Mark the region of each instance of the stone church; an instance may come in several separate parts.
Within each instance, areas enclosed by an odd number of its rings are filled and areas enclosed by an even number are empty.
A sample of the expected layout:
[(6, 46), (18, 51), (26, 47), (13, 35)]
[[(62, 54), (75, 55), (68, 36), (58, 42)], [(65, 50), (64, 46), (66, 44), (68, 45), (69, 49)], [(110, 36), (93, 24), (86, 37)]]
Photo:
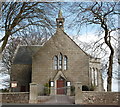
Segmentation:
[(81, 82), (82, 86), (92, 87), (96, 91), (102, 91), (103, 89), (102, 79), (100, 71), (101, 68), (100, 63), (100, 59), (98, 58), (94, 58), (92, 57), (81, 49), (64, 31), (64, 23), (65, 19), (63, 18), (62, 13), (63, 12), (59, 11), (58, 18), (56, 18), (57, 27), (56, 32), (43, 46), (19, 46), (16, 51), (16, 53), (13, 60), (13, 64), (11, 70), (11, 91), (16, 92), (29, 92), (30, 83), (34, 83), (38, 84), (41, 92), (43, 92), (43, 88), (45, 84), (49, 84), (50, 89), (50, 94), (68, 94), (68, 90), (65, 90), (64, 88), (73, 86), (74, 87), (76, 82)]

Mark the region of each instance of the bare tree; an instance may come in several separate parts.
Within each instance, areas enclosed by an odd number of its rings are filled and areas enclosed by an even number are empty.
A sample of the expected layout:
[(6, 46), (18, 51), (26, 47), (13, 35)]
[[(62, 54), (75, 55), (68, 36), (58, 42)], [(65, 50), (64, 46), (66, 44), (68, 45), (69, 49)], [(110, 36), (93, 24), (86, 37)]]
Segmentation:
[(29, 33), (27, 32), (31, 32), (30, 28), (29, 31), (25, 32), (21, 32), (23, 33), (23, 37), (22, 34), (20, 37), (19, 35), (16, 37), (10, 37), (10, 38), (3, 52), (2, 62), (3, 62), (5, 68), (7, 69), (9, 75), (10, 71), (9, 71), (11, 68), (11, 66), (13, 62), (13, 58), (15, 53), (15, 49), (16, 50), (18, 45), (29, 45), (27, 46), (36, 45), (42, 45), (44, 42), (45, 44), (45, 42), (48, 38), (48, 37), (44, 35), (40, 35), (38, 32), (36, 35), (34, 31), (31, 31), (34, 33)]
[[(10, 75), (11, 71), (11, 66), (13, 63), (13, 58), (15, 53), (15, 49), (16, 50), (18, 45), (25, 45), (29, 46), (34, 45), (42, 45), (48, 38), (47, 36), (39, 34), (40, 33), (34, 33), (34, 28), (33, 30), (32, 28), (33, 31), (31, 31), (31, 29), (30, 29), (26, 32), (22, 32), (23, 36), (21, 35), (20, 37), (19, 35), (16, 37), (10, 37), (8, 42), (3, 52), (2, 63), (1, 63), (3, 67), (2, 68), (0, 71), (0, 72), (3, 76), (4, 73), (4, 77), (6, 75)], [(8, 84), (10, 81), (8, 77), (10, 76), (6, 77), (8, 78), (3, 79), (3, 82), (1, 84), (5, 87), (9, 87), (9, 84)], [(33, 33), (30, 33), (31, 32)]]
[(117, 20), (118, 16), (116, 15), (120, 15), (119, 10), (118, 12), (118, 7), (119, 3), (115, 2), (92, 2), (88, 3), (84, 2), (83, 4), (83, 2), (79, 3), (74, 3), (72, 7), (74, 8), (70, 9), (72, 11), (72, 15), (75, 16), (77, 16), (71, 21), (74, 23), (71, 23), (70, 27), (73, 27), (74, 25), (74, 28), (80, 30), (80, 28), (84, 26), (85, 25), (92, 25), (90, 26), (95, 25), (100, 28), (101, 28), (101, 29), (104, 33), (104, 43), (106, 44), (110, 51), (108, 66), (107, 77), (108, 75), (107, 80), (107, 91), (111, 91), (112, 79), (113, 62), (114, 52), (114, 48), (112, 43), (112, 40), (116, 39), (114, 37), (114, 35), (112, 35), (112, 32), (116, 31), (116, 32), (120, 29), (117, 24), (118, 18)]
[(46, 29), (48, 31), (53, 31), (54, 21), (53, 22), (54, 15), (52, 14), (55, 9), (53, 4), (51, 3), (43, 2), (45, 3), (35, 2), (2, 2), (2, 22), (1, 29), (3, 29), (3, 33), (4, 33), (3, 37), (0, 41), (1, 43), (2, 41), (2, 45), (0, 49), (0, 54), (4, 49), (10, 36), (16, 35), (16, 33), (20, 32), (27, 29), (27, 27), (32, 27), (36, 29), (39, 29), (39, 32), (45, 31), (42, 29)]
[[(118, 40), (119, 40), (118, 42), (118, 46), (117, 53), (118, 51), (117, 57), (118, 55), (118, 62), (120, 66), (120, 36), (119, 37)], [(120, 31), (119, 30), (119, 34), (120, 35)], [(119, 18), (119, 20), (120, 20), (120, 19)]]

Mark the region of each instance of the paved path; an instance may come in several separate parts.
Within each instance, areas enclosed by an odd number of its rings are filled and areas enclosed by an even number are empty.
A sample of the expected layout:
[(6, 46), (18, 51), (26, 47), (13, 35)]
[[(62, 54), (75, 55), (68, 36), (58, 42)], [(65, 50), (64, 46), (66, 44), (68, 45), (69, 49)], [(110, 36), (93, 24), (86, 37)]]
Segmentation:
[(55, 96), (52, 96), (50, 100), (43, 103), (46, 104), (74, 104), (74, 99), (72, 97), (72, 99), (68, 97), (70, 96), (63, 95), (59, 95)]

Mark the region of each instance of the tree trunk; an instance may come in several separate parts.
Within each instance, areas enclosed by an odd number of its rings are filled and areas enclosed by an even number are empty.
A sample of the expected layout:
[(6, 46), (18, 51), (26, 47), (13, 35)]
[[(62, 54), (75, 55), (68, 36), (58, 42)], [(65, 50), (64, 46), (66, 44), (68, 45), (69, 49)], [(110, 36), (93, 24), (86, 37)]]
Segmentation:
[(110, 31), (107, 29), (107, 27), (104, 28), (105, 32), (105, 37), (104, 38), (105, 42), (109, 48), (110, 50), (109, 62), (107, 76), (108, 74), (107, 81), (107, 91), (111, 91), (112, 85), (112, 74), (113, 66), (112, 68), (113, 63), (114, 51), (114, 50), (111, 43), (110, 38), (110, 36), (108, 32)]
[(12, 32), (6, 32), (3, 40), (2, 46), (0, 48), (0, 53), (1, 55), (7, 43), (9, 37), (11, 33)]
[(114, 52), (111, 51), (109, 58), (109, 63), (107, 75), (108, 75), (107, 80), (107, 91), (111, 91), (112, 85), (112, 71), (113, 59)]

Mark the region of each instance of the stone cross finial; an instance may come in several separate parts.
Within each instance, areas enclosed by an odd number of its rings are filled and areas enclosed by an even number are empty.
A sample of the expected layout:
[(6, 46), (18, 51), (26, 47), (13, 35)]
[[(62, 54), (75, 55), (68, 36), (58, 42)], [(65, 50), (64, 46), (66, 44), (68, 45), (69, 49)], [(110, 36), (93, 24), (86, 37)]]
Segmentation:
[(63, 18), (62, 13), (61, 9), (60, 11), (59, 9), (58, 18)]

